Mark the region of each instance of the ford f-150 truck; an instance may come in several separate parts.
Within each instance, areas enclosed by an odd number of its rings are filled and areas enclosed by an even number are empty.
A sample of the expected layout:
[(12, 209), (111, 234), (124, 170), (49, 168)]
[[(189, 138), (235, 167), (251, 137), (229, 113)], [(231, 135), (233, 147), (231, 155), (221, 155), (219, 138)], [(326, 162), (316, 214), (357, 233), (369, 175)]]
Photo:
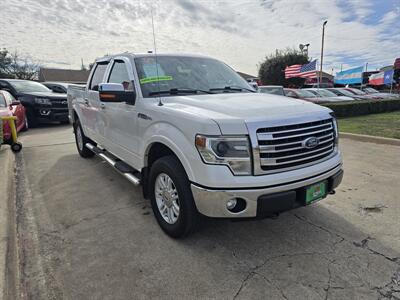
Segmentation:
[(338, 130), (336, 120), (330, 109), (308, 102), (276, 95), (257, 93), (231, 68), (218, 60), (202, 56), (186, 55), (124, 54), (97, 59), (92, 69), (86, 87), (68, 87), (68, 100), (70, 119), (73, 125), (78, 153), (85, 158), (97, 155), (110, 164), (135, 185), (142, 184), (145, 197), (150, 198), (154, 214), (161, 228), (172, 237), (182, 237), (192, 232), (201, 216), (220, 218), (250, 218), (275, 216), (284, 211), (313, 203), (324, 198), (340, 184), (343, 175), (341, 154), (338, 148)]

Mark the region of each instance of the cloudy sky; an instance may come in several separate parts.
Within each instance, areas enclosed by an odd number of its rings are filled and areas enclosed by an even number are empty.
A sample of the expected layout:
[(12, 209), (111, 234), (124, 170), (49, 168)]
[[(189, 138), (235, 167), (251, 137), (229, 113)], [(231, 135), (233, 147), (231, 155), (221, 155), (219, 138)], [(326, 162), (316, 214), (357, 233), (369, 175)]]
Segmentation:
[(369, 70), (393, 63), (395, 57), (400, 57), (400, 0), (235, 0), (225, 1), (203, 0), (158, 0), (151, 1), (121, 0), (1, 0), (0, 9), (0, 48), (4, 47), (12, 51), (16, 50), (35, 59), (43, 65), (66, 68), (80, 68), (81, 57), (86, 65), (102, 55), (124, 52), (144, 52), (153, 49), (153, 43), (151, 25), (151, 8), (153, 8), (158, 52), (174, 52), (199, 53), (219, 58), (238, 70), (257, 75), (257, 66), (266, 55), (287, 47), (297, 47), (301, 43), (310, 43), (310, 56), (316, 58), (320, 56), (322, 22), (327, 19), (324, 68), (329, 73), (338, 71), (342, 63), (344, 68), (362, 65), (368, 62)]

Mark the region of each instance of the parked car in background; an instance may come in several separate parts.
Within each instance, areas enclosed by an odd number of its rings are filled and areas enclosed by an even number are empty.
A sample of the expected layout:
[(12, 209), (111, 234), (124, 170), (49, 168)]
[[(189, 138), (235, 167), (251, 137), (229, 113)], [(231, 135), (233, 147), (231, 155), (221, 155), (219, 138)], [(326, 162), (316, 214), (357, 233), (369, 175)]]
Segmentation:
[(400, 95), (398, 94), (383, 93), (375, 89), (370, 87), (367, 87), (363, 89), (364, 92), (370, 95), (378, 96), (379, 97), (383, 97), (385, 99), (399, 99), (400, 97)]
[(0, 79), (0, 90), (5, 90), (12, 94), (16, 99), (20, 101), (25, 108), (28, 121), (29, 127), (36, 127), (39, 123), (57, 121), (64, 123), (69, 121), (68, 114), (67, 95), (63, 94), (55, 93), (42, 84), (37, 82), (24, 80), (10, 79)]
[(326, 99), (322, 97), (319, 97), (311, 92), (304, 89), (295, 89), (285, 88), (284, 90), (285, 96), (293, 98), (300, 99), (311, 102), (319, 104), (321, 103), (325, 103), (330, 101), (330, 99)]
[[(17, 132), (26, 130), (28, 129), (28, 125), (24, 106), (17, 100), (8, 92), (0, 89), (0, 117), (10, 116), (14, 116), (17, 118), (16, 122), (16, 126)], [(11, 131), (7, 121), (6, 123), (5, 121), (3, 131), (5, 140), (9, 140), (11, 137)]]
[(338, 96), (344, 96), (352, 98), (355, 100), (365, 100), (366, 98), (362, 96), (358, 95), (356, 95), (347, 90), (343, 88), (329, 88), (325, 89), (327, 90), (334, 93)]
[(67, 93), (67, 89), (69, 84), (68, 83), (60, 82), (42, 82), (43, 86), (44, 85), (51, 90), (56, 93), (60, 93), (65, 94)]
[(333, 84), (331, 83), (315, 83), (311, 84), (306, 84), (305, 83), (304, 88), (328, 88), (333, 87)]
[(284, 91), (283, 86), (279, 86), (267, 85), (265, 86), (258, 86), (257, 92), (261, 93), (265, 93), (277, 95), (285, 96), (285, 95)]
[(380, 100), (384, 99), (383, 97), (375, 95), (370, 95), (358, 89), (354, 88), (343, 88), (346, 90), (351, 92), (352, 94), (363, 97), (366, 99), (373, 100)]
[(344, 96), (339, 96), (332, 92), (325, 89), (321, 89), (313, 88), (311, 89), (304, 89), (311, 92), (320, 97), (322, 97), (326, 99), (327, 101), (334, 102), (348, 101), (352, 101), (355, 99), (350, 97)]

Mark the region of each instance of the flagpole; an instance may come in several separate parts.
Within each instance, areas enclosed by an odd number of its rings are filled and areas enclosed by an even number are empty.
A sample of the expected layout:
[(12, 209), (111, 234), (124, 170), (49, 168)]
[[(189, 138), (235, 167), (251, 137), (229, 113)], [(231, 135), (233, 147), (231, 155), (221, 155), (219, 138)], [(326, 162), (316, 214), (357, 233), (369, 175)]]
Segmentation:
[(390, 94), (392, 94), (393, 86), (393, 77), (392, 75), (391, 83)]
[(322, 80), (322, 76), (323, 60), (324, 43), (324, 39), (325, 27), (327, 23), (327, 21), (326, 20), (323, 24), (322, 29), (322, 36), (321, 53), (320, 70), (320, 77), (318, 85), (319, 88), (320, 86), (320, 84)]

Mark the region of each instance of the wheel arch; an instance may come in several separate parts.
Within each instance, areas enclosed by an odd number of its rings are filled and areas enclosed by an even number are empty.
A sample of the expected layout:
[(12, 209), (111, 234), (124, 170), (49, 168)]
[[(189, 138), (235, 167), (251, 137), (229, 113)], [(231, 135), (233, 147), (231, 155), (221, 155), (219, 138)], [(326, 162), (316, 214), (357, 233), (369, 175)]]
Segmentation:
[(194, 175), (193, 171), (188, 159), (184, 154), (181, 149), (177, 147), (174, 143), (165, 137), (160, 137), (160, 139), (153, 140), (148, 145), (144, 153), (144, 160), (143, 164), (145, 169), (150, 169), (151, 165), (158, 159), (165, 156), (172, 155), (176, 157), (182, 165), (189, 179), (192, 180)]

